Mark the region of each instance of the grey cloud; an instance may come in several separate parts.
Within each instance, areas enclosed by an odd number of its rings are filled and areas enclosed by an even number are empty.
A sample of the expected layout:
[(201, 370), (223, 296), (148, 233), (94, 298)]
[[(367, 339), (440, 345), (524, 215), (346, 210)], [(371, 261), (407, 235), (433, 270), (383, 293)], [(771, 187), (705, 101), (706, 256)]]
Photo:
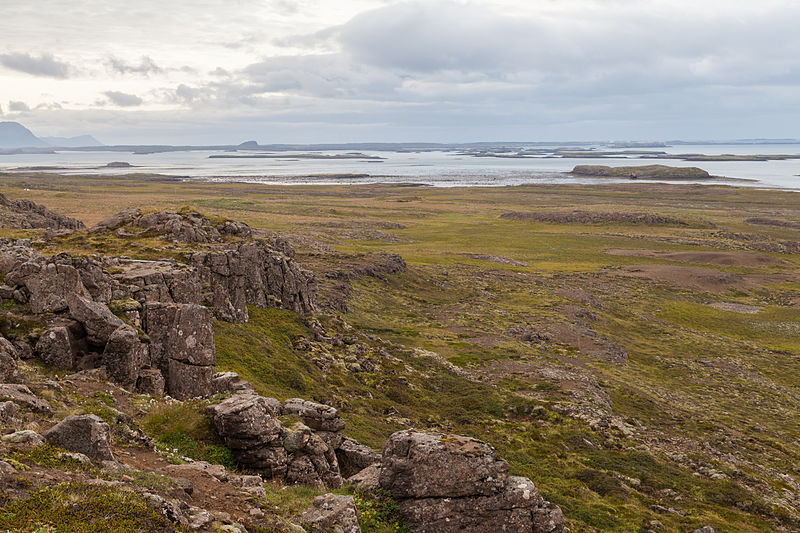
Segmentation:
[(9, 112), (25, 112), (30, 111), (30, 107), (24, 102), (18, 101), (9, 101)]
[(139, 106), (144, 102), (141, 98), (135, 95), (117, 91), (107, 91), (103, 94), (109, 99), (112, 104), (122, 107), (132, 107)]
[(142, 56), (137, 64), (128, 62), (122, 59), (111, 57), (106, 62), (107, 67), (113, 72), (121, 74), (139, 74), (143, 75), (158, 74), (162, 73), (163, 69), (151, 58), (147, 56)]
[(38, 56), (25, 53), (9, 53), (5, 54), (0, 54), (0, 64), (10, 69), (36, 76), (59, 78), (67, 78), (72, 70), (70, 65), (57, 59), (51, 54), (42, 54)]

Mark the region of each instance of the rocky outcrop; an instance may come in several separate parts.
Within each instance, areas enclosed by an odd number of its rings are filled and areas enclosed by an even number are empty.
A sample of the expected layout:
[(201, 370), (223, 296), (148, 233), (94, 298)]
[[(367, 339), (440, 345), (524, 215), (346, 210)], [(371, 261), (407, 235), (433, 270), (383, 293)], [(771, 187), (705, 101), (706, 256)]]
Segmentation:
[(248, 321), (247, 304), (263, 307), (273, 307), (289, 309), (302, 314), (310, 314), (315, 311), (316, 287), (313, 275), (300, 269), (292, 259), (270, 247), (265, 241), (243, 243), (231, 249), (199, 252), (194, 254), (191, 259), (206, 287), (204, 298), (223, 319), (230, 321)]
[(275, 411), (275, 403), (255, 394), (235, 394), (219, 404), (208, 407), (208, 414), (227, 447), (232, 450), (239, 464), (247, 471), (258, 473), (269, 479), (281, 479), (285, 476), (288, 460), (288, 456), (283, 446), (282, 434), (283, 429)]
[(150, 340), (149, 367), (160, 369), (165, 379), (167, 393), (177, 399), (207, 396), (212, 393), (212, 379), (215, 371), (216, 355), (213, 331), (210, 314), (204, 306), (190, 304), (174, 304), (154, 302), (145, 304), (142, 325)]
[(559, 508), (544, 501), (531, 481), (526, 478), (508, 476), (508, 465), (497, 457), (496, 451), (487, 444), (468, 437), (408, 431), (402, 431), (391, 435), (384, 449), (379, 480), (381, 487), (389, 491), (398, 502), (399, 510), (412, 528), (420, 533), (435, 532), (473, 532), (496, 531), (550, 533), (563, 531), (564, 521)]
[(325, 494), (315, 498), (312, 505), (301, 515), (301, 524), (312, 533), (325, 533), (337, 531), (344, 533), (361, 533), (354, 498), (350, 496), (329, 494)]
[(136, 208), (129, 208), (103, 219), (88, 231), (95, 233), (114, 230), (123, 226), (130, 224), (142, 214), (140, 209)]
[(181, 213), (177, 211), (168, 210), (163, 212), (150, 213), (134, 217), (130, 222), (132, 226), (145, 229), (139, 236), (161, 236), (171, 241), (176, 242), (209, 243), (222, 241), (224, 236), (229, 236), (241, 238), (248, 238), (252, 237), (252, 231), (246, 224), (239, 222), (227, 221), (214, 225), (210, 220), (199, 213)]
[(39, 228), (48, 228), (54, 230), (74, 230), (85, 228), (83, 222), (48, 209), (29, 200), (19, 199), (10, 199), (0, 193), (0, 226), (4, 227), (24, 229)]
[(110, 461), (114, 460), (111, 448), (110, 426), (96, 415), (72, 415), (67, 417), (47, 431), (44, 436), (48, 443), (72, 451), (84, 454), (94, 462)]
[[(368, 456), (374, 459), (374, 452), (354, 441), (341, 435), (337, 432), (344, 427), (344, 422), (333, 407), (297, 399), (287, 400), (284, 405), (274, 398), (264, 398), (247, 390), (235, 394), (217, 405), (210, 406), (207, 411), (218, 433), (233, 451), (238, 463), (246, 470), (258, 473), (268, 478), (282, 480), (288, 483), (322, 486), (337, 488), (344, 485), (338, 459), (340, 453), (350, 458), (348, 473), (358, 469), (357, 465), (368, 462), (364, 458)], [(277, 418), (281, 415), (298, 415), (303, 421), (285, 428)]]

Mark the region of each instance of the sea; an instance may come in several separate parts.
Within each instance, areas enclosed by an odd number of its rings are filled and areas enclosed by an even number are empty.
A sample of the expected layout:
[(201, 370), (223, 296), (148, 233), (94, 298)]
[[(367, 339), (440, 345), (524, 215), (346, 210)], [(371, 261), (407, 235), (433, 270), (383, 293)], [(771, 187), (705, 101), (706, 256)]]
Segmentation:
[[(629, 179), (598, 179), (565, 175), (576, 165), (634, 166), (656, 164), (685, 167), (700, 167), (717, 178), (698, 183), (722, 183), (747, 187), (800, 189), (800, 159), (757, 161), (686, 161), (679, 159), (640, 159), (636, 153), (609, 157), (570, 157), (558, 152), (522, 158), (480, 157), (459, 149), (418, 151), (358, 151), (369, 158), (323, 159), (307, 158), (310, 153), (320, 156), (342, 156), (347, 151), (295, 152), (271, 152), (276, 158), (217, 158), (209, 156), (251, 154), (256, 153), (207, 150), (190, 150), (142, 154), (127, 152), (92, 151), (58, 151), (48, 154), (22, 154), (0, 155), (0, 172), (25, 172), (33, 170), (63, 174), (108, 174), (119, 175), (139, 173), (158, 174), (186, 180), (227, 181), (288, 185), (339, 184), (408, 183), (442, 187), (475, 186), (504, 186), (532, 184), (629, 182)], [(701, 144), (629, 149), (682, 154), (722, 155), (800, 154), (800, 144)], [(110, 162), (126, 162), (130, 167), (108, 168)], [(626, 150), (599, 146), (585, 146), (597, 150)], [(542, 149), (540, 144), (531, 148)]]

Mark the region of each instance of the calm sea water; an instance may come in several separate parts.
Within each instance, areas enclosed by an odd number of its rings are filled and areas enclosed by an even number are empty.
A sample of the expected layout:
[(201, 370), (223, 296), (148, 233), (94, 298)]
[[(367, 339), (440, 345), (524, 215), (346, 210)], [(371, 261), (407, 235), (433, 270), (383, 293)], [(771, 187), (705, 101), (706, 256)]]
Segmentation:
[[(253, 182), (279, 184), (336, 184), (412, 182), (437, 186), (498, 186), (531, 183), (607, 183), (611, 180), (566, 177), (562, 173), (570, 171), (576, 164), (598, 164), (610, 166), (660, 164), (675, 166), (697, 166), (716, 176), (753, 180), (732, 182), (736, 185), (800, 189), (800, 160), (740, 162), (690, 162), (678, 160), (653, 160), (625, 157), (603, 158), (527, 158), (523, 159), (474, 157), (453, 152), (392, 152), (370, 151), (365, 154), (385, 158), (379, 162), (357, 159), (337, 159), (321, 160), (292, 158), (298, 153), (286, 152), (278, 159), (214, 159), (208, 157), (222, 152), (196, 151), (144, 154), (109, 152), (65, 152), (50, 154), (0, 155), (0, 171), (21, 171), (29, 167), (53, 167), (52, 172), (71, 174), (106, 174), (155, 173), (192, 179)], [(763, 145), (688, 145), (651, 149), (676, 154), (686, 153), (721, 154), (800, 154), (800, 144)], [(111, 161), (126, 161), (134, 168), (103, 168)], [(319, 152), (327, 154), (336, 154), (341, 152)]]

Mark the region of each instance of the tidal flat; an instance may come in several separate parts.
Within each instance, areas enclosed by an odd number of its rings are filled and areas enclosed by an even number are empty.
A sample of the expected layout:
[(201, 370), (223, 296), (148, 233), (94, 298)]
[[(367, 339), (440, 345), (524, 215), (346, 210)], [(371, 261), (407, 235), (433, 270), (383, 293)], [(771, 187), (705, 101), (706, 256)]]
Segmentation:
[[(1, 175), (4, 195), (29, 199), (91, 225), (116, 212), (133, 207), (147, 211), (180, 209), (241, 221), (291, 245), (300, 266), (315, 273), (320, 287), (322, 322), (332, 328), (341, 323), (389, 342), (404, 354), (403, 365), (388, 365), (380, 373), (359, 372), (298, 349), (292, 341), (308, 327), (291, 311), (252, 309), (249, 324), (215, 323), (219, 370), (232, 370), (253, 383), (259, 393), (282, 399), (298, 396), (337, 406), (348, 424), (345, 433), (377, 449), (392, 432), (411, 427), (470, 435), (494, 445), (514, 473), (532, 478), (545, 498), (561, 506), (572, 531), (645, 531), (689, 531), (707, 524), (721, 531), (797, 531), (800, 524), (800, 193), (714, 185), (664, 184), (533, 185), (487, 188), (438, 188), (395, 185), (293, 186), (187, 181), (151, 175), (64, 176), (31, 172)], [(145, 238), (76, 232), (37, 243), (44, 230), (2, 230), (2, 236), (31, 238), (43, 253), (123, 253), (135, 259), (182, 258), (182, 246)], [(398, 273), (386, 254), (399, 254), (408, 266)]]

